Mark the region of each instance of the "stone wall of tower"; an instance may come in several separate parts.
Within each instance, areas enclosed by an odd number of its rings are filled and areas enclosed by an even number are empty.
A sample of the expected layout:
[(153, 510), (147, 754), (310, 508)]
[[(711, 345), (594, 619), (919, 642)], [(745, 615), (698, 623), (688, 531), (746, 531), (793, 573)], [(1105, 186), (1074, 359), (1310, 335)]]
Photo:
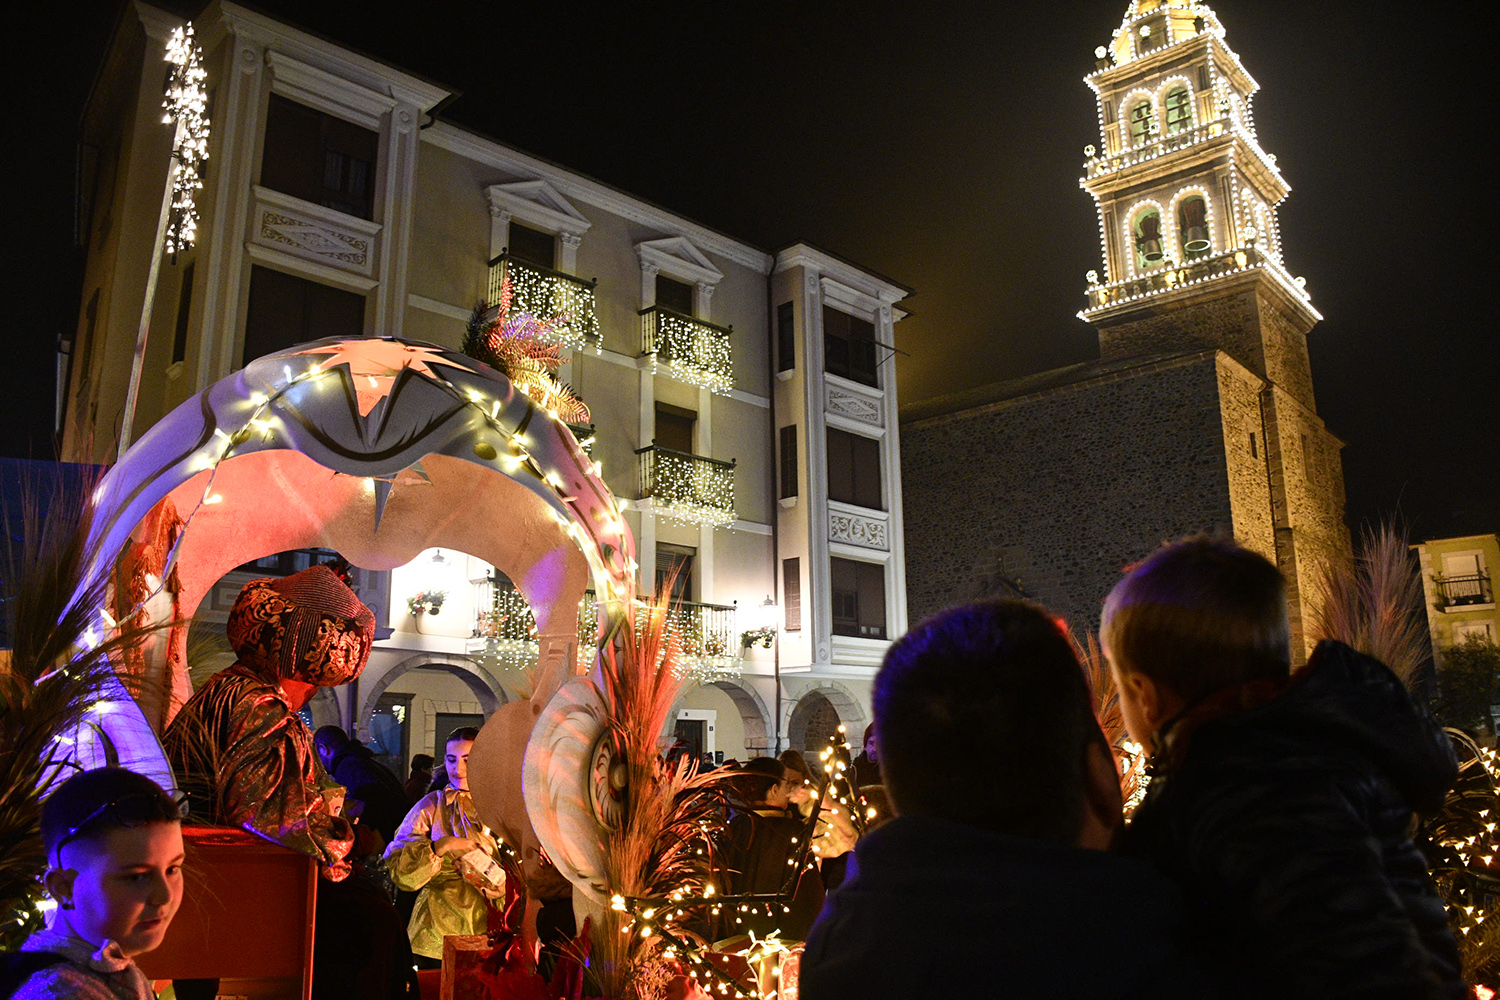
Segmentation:
[(1253, 536), (1245, 541), (1258, 548), (1270, 546), (1269, 514), (1246, 511), (1266, 488), (1229, 440), (1254, 413), (1254, 392), (1247, 398), (1215, 351), (1145, 363), (1107, 376), (966, 411), (907, 423), (902, 427), (902, 471), (906, 516), (908, 598), (912, 622), (954, 603), (1015, 593), (1005, 582), (1018, 580), (1023, 591), (1064, 617), (1077, 632), (1097, 631), (1101, 602), (1124, 568), (1168, 538), (1197, 531), (1238, 529), (1242, 521)]

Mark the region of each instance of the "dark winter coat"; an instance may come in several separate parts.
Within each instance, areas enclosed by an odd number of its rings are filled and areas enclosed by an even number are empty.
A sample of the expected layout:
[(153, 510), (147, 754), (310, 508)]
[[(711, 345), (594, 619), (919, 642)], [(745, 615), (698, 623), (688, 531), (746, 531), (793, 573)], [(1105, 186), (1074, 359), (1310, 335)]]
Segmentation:
[(1156, 864), (1183, 887), (1200, 949), (1219, 963), (1254, 997), (1417, 1000), (1469, 996), (1460, 981), (1455, 945), (1422, 858), (1409, 837), (1413, 810), (1436, 810), (1457, 773), (1450, 742), (1386, 666), (1339, 643), (1323, 642), (1305, 669), (1266, 699), (1245, 696), (1255, 685), (1212, 697), (1168, 731), (1151, 786), (1126, 833), (1123, 850)]
[[(806, 835), (808, 827), (804, 821), (783, 814), (763, 815), (749, 809), (736, 809), (731, 813), (723, 862), (728, 872), (728, 893), (735, 895), (779, 893), (787, 882), (799, 840)], [(823, 890), (818, 870), (814, 867), (802, 872), (786, 904), (759, 904), (742, 914), (725, 911), (718, 937), (725, 938), (753, 931), (760, 938), (776, 932), (782, 940), (797, 941), (804, 940), (823, 903)]]
[(372, 750), (356, 740), (349, 740), (333, 757), (329, 769), (333, 778), (348, 789), (348, 797), (364, 803), (361, 822), (379, 832), (388, 845), (409, 809), (404, 786), (388, 769), (375, 759)]
[(800, 971), (802, 1000), (910, 1000), (955, 997), (976, 1000), (1203, 1000), (1218, 996), (1183, 949), (1182, 908), (1177, 890), (1149, 865), (1136, 860), (1032, 838), (1007, 835), (932, 817), (900, 816), (861, 838), (846, 882), (829, 896), (807, 943)]

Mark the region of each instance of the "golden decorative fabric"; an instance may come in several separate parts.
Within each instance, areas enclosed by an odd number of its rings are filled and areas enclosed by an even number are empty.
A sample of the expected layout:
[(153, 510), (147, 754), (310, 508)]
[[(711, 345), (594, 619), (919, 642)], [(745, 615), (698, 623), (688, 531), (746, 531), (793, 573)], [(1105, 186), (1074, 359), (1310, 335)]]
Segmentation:
[(279, 685), (268, 681), (241, 662), (212, 676), (179, 713), (163, 737), (164, 747), (191, 798), (195, 816), (214, 824), (241, 828), (317, 859), (323, 877), (339, 882), (350, 873), (347, 857), (355, 841), (351, 824), (341, 816), (345, 789), (330, 778), (316, 755), (311, 733)]
[(498, 859), (495, 839), (479, 819), (470, 792), (449, 787), (428, 794), (407, 814), (385, 854), (391, 878), (398, 888), (410, 891), (420, 890), (408, 928), (413, 953), (436, 959), (443, 957), (443, 938), (448, 935), (486, 934), (489, 904), (483, 892), (465, 880), (457, 865), (457, 855), (437, 856), (433, 844), (445, 835), (472, 838), (490, 855)]
[(259, 579), (246, 584), (230, 614), (226, 631), (239, 661), (210, 678), (180, 711), (163, 736), (164, 747), (193, 799), (195, 812), (212, 823), (241, 828), (318, 859), (322, 876), (337, 882), (350, 874), (348, 856), (355, 840), (351, 824), (340, 815), (346, 790), (330, 778), (316, 754), (311, 734), (283, 687), (283, 679), (329, 687), (351, 680), (362, 671), (374, 638), (374, 615), (330, 569), (320, 565), (283, 579)]

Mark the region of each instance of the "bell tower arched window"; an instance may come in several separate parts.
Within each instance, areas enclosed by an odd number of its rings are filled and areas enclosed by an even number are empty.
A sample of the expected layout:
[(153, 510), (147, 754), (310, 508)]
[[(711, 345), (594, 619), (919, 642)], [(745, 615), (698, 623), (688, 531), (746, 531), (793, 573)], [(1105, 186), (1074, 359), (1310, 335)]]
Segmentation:
[(1163, 261), (1165, 254), (1165, 244), (1162, 231), (1162, 222), (1160, 213), (1155, 207), (1149, 207), (1140, 211), (1136, 217), (1132, 229), (1136, 251), (1137, 270), (1144, 271), (1159, 265)]
[(1132, 106), (1129, 117), (1129, 123), (1131, 143), (1136, 146), (1144, 144), (1157, 129), (1152, 105), (1149, 100), (1143, 100)]
[(1211, 248), (1207, 217), (1207, 208), (1205, 200), (1200, 196), (1195, 195), (1185, 198), (1179, 202), (1177, 210), (1177, 220), (1184, 259), (1192, 259), (1206, 255)]
[(1169, 135), (1189, 130), (1192, 126), (1192, 118), (1191, 96), (1186, 86), (1178, 86), (1166, 94), (1165, 103), (1166, 130)]

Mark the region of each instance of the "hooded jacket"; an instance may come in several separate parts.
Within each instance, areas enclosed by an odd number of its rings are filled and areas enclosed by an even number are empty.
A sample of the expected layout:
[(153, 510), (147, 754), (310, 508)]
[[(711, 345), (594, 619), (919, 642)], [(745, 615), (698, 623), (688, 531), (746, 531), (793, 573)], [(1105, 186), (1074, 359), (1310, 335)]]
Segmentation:
[(1471, 995), (1461, 982), (1455, 944), (1423, 859), (1410, 838), (1412, 812), (1438, 809), (1458, 770), (1448, 738), (1386, 666), (1340, 643), (1324, 641), (1303, 670), (1270, 691), (1263, 682), (1210, 696), (1157, 735), (1163, 746), (1153, 761), (1153, 781), (1124, 836), (1123, 850), (1156, 864), (1183, 887), (1199, 949), (1217, 961), (1248, 996), (1287, 998), (1457, 998)]

